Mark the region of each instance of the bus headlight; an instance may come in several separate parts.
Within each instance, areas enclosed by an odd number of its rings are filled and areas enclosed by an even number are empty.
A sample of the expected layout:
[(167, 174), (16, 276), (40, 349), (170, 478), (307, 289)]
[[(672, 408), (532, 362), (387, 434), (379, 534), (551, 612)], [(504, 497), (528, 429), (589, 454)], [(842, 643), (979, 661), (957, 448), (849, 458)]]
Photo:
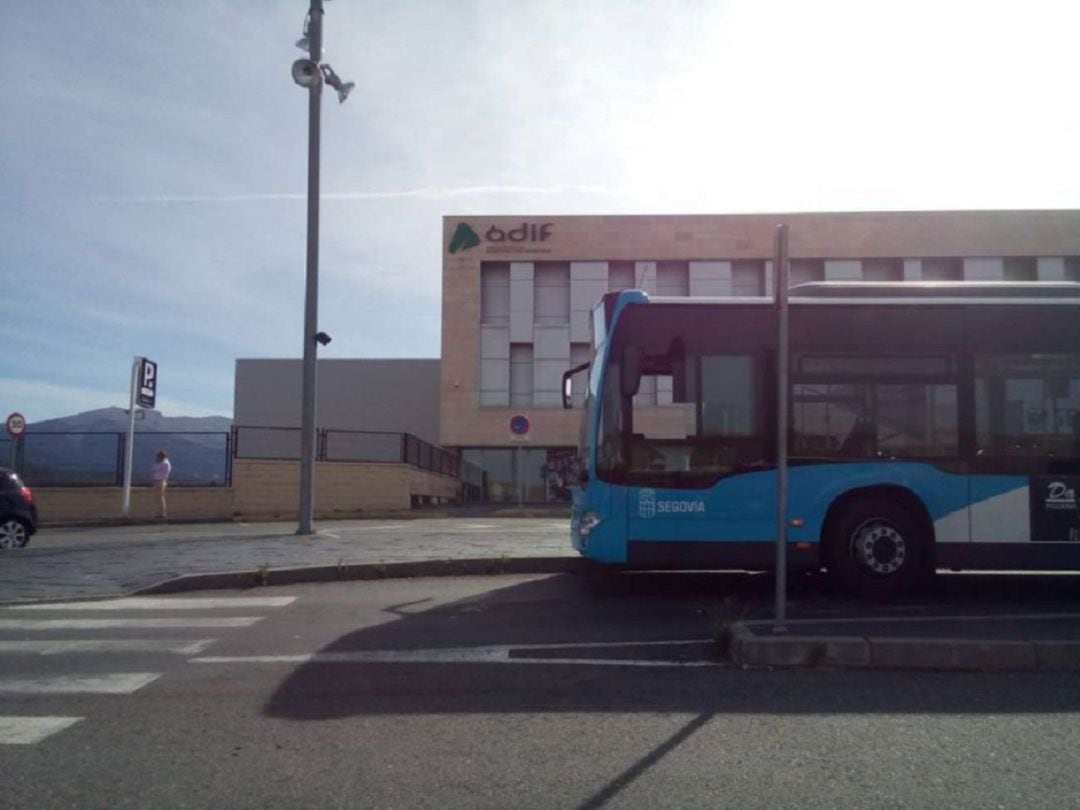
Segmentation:
[(588, 511), (583, 514), (579, 524), (579, 535), (586, 538), (590, 533), (601, 521), (599, 516), (594, 511)]

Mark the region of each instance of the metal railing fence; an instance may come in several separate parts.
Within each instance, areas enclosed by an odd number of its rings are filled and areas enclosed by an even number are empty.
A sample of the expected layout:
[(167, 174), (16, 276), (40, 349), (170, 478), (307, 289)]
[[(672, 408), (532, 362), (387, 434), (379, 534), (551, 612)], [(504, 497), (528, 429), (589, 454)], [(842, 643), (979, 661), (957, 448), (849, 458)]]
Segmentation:
[[(319, 428), (316, 439), (316, 461), (384, 463), (405, 463), (417, 468), (456, 478), (462, 478), (466, 471), (475, 479), (480, 472), (466, 469), (475, 466), (462, 461), (457, 454), (432, 444), (408, 433)], [(236, 426), (233, 430), (233, 452), (236, 459), (300, 460), (300, 429), (289, 427), (270, 427)]]
[[(31, 428), (15, 442), (15, 469), (29, 486), (122, 486), (127, 433), (108, 431), (35, 431)], [(171, 486), (230, 486), (232, 478), (232, 434), (228, 432), (138, 432), (134, 434), (132, 484), (142, 486), (151, 484), (151, 473), (157, 450), (166, 450), (172, 463)], [(0, 440), (0, 466), (8, 466), (12, 458), (12, 439)]]

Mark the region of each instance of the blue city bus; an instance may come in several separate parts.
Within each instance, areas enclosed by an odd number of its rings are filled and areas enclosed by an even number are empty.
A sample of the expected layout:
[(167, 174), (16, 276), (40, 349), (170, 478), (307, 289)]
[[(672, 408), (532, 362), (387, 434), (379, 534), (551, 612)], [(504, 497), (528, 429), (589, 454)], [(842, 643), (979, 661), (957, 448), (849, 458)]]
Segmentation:
[[(864, 595), (891, 596), (908, 591), (935, 569), (1080, 569), (1080, 284), (1068, 282), (815, 282), (790, 291), (788, 570), (824, 569), (846, 589)], [(588, 371), (579, 446), (580, 483), (573, 490), (572, 542), (582, 555), (599, 562), (642, 568), (708, 568), (769, 569), (774, 563), (776, 529), (777, 311), (770, 298), (666, 298), (628, 289), (604, 296), (592, 312), (594, 359), (564, 374), (564, 405), (570, 407), (574, 375)]]

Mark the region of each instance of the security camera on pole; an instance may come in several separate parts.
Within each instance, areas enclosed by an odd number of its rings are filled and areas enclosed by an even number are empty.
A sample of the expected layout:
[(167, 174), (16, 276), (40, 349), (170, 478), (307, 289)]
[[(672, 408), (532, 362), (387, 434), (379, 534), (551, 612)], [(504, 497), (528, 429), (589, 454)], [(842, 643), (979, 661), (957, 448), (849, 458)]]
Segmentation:
[(303, 356), (301, 450), (298, 535), (314, 534), (313, 520), (316, 425), (317, 343), (326, 346), (331, 337), (317, 328), (318, 298), (319, 177), (320, 113), (322, 87), (324, 83), (337, 91), (339, 102), (343, 103), (355, 85), (351, 82), (343, 82), (328, 64), (322, 63), (322, 40), (323, 0), (312, 0), (301, 39), (295, 45), (308, 52), (309, 58), (296, 59), (291, 68), (293, 81), (309, 91), (308, 207), (307, 214), (307, 249)]

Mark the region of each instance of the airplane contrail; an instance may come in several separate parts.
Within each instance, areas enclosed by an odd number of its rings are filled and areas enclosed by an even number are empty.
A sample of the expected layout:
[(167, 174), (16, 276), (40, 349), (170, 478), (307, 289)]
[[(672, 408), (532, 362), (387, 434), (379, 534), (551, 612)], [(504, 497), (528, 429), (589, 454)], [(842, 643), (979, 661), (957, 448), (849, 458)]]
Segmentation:
[[(415, 198), (434, 200), (465, 196), (491, 194), (549, 194), (578, 193), (614, 196), (613, 192), (601, 186), (573, 185), (551, 186), (512, 186), (500, 185), (453, 187), (425, 187), (413, 189), (377, 191), (327, 192), (320, 194), (320, 200), (369, 200)], [(306, 193), (254, 193), (249, 194), (201, 195), (129, 195), (92, 197), (90, 202), (107, 203), (215, 203), (281, 201), (303, 201), (307, 199)]]

